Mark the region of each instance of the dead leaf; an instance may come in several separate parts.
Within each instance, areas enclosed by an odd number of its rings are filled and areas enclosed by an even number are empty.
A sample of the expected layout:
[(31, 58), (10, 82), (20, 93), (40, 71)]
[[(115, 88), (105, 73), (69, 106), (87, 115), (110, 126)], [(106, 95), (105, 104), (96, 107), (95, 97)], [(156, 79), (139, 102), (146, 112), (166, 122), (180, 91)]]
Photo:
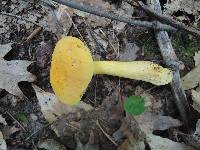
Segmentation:
[[(52, 30), (55, 34), (58, 29), (55, 28), (63, 25), (64, 25), (65, 29), (68, 29), (72, 25), (72, 21), (70, 17), (73, 17), (74, 15), (75, 14), (81, 17), (84, 17), (84, 19), (81, 19), (81, 22), (85, 22), (86, 21), (91, 27), (95, 27), (102, 26), (104, 27), (111, 23), (111, 20), (91, 14), (87, 13), (74, 9), (68, 7), (63, 5), (59, 5), (58, 9), (54, 11), (56, 12), (55, 13), (48, 16), (49, 19), (46, 20), (48, 20), (48, 24), (50, 24), (49, 28), (54, 30)], [(116, 10), (116, 8), (115, 7), (111, 5), (107, 2), (100, 0), (86, 0), (88, 1), (82, 0), (77, 0), (75, 1), (81, 4), (89, 5), (98, 9), (105, 10), (111, 10), (109, 11)], [(56, 21), (57, 19), (59, 23), (58, 25), (55, 21), (55, 17), (57, 18)], [(65, 32), (65, 33), (66, 34), (68, 32)], [(62, 17), (62, 18), (60, 17), (61, 15)], [(67, 22), (68, 20), (69, 22), (69, 23)], [(61, 32), (63, 31), (58, 31)], [(69, 30), (65, 30), (67, 31)]]
[(5, 126), (2, 130), (2, 131), (4, 138), (5, 139), (9, 139), (12, 134), (16, 133), (16, 132), (21, 130), (21, 128), (20, 127), (12, 126)]
[(193, 108), (200, 113), (200, 92), (198, 92), (194, 90), (192, 90), (192, 94), (193, 104)]
[(119, 22), (113, 21), (112, 25), (113, 23), (113, 29), (117, 31), (119, 33), (123, 31), (126, 25), (127, 24), (123, 22)]
[(138, 124), (140, 129), (146, 134), (154, 132), (153, 131), (154, 122), (158, 119), (157, 118), (162, 115), (160, 111), (161, 107), (162, 107), (161, 100), (155, 99), (155, 98), (152, 94), (147, 91), (145, 91), (142, 87), (138, 86), (137, 86), (135, 91), (135, 95), (138, 95), (143, 97), (145, 101), (145, 112), (138, 116), (136, 116), (134, 117)]
[(102, 38), (103, 36), (101, 32), (100, 33), (100, 29), (96, 29), (93, 31), (89, 29), (86, 30), (88, 34), (87, 33), (86, 39), (87, 37), (88, 44), (91, 48), (92, 51), (99, 50), (97, 51), (105, 52), (108, 46), (108, 41), (105, 40), (105, 38)]
[(196, 149), (198, 149), (196, 150), (200, 149), (200, 119), (199, 119), (196, 124), (196, 131), (192, 134), (186, 134), (181, 132), (177, 132), (175, 133), (176, 135), (177, 136), (181, 138), (186, 145), (188, 145), (192, 146)]
[(185, 91), (186, 90), (191, 89), (197, 87), (199, 85), (200, 81), (200, 75), (199, 77), (200, 71), (200, 64), (199, 64), (183, 77), (182, 78), (182, 85)]
[(120, 55), (119, 59), (122, 61), (132, 61), (136, 59), (137, 57), (137, 52), (139, 51), (139, 47), (134, 43), (130, 43), (126, 41), (125, 42), (125, 46), (122, 53), (122, 51), (120, 51)]
[[(110, 24), (111, 22), (111, 20), (106, 18), (101, 17), (91, 14), (86, 15), (85, 13), (85, 21), (92, 27), (104, 27)], [(82, 0), (77, 0), (77, 2), (87, 5), (89, 5), (93, 7), (96, 7), (97, 11), (99, 9), (103, 11), (103, 10), (110, 11), (116, 10), (114, 6), (109, 4), (109, 3), (102, 0), (86, 0), (88, 1)]]
[(8, 93), (8, 94), (1, 98), (1, 101), (6, 103), (10, 103), (12, 107), (15, 107), (20, 100), (21, 99), (13, 95)]
[(195, 66), (198, 66), (200, 63), (200, 51), (196, 52), (195, 53), (194, 59), (195, 63)]
[(3, 137), (1, 130), (0, 133), (0, 150), (7, 150), (7, 147), (6, 142)]
[[(117, 15), (129, 18), (131, 17), (134, 11), (133, 7), (129, 4), (126, 2), (122, 1), (122, 5), (121, 3), (119, 10), (118, 8), (116, 12), (115, 10), (115, 12)], [(125, 26), (126, 26), (126, 23), (114, 21), (112, 22), (113, 26), (113, 29), (117, 31), (119, 33), (123, 31)]]
[[(127, 17), (131, 17), (133, 13), (133, 7), (129, 4), (126, 2), (122, 2), (120, 8), (116, 9), (114, 5), (112, 5), (109, 3), (102, 0), (86, 0), (88, 1), (82, 0), (76, 0), (76, 2), (81, 3), (87, 5), (89, 5), (93, 7), (96, 7), (97, 10), (104, 11), (104, 10), (109, 12), (113, 12), (117, 15)], [(103, 17), (101, 17), (91, 14), (79, 11), (73, 9), (69, 11), (72, 12), (72, 11), (77, 15), (83, 17), (84, 17), (83, 23), (84, 22), (86, 21), (91, 27), (104, 27), (108, 26), (111, 22), (111, 20)], [(114, 21), (113, 24), (114, 24), (113, 27), (117, 31), (119, 32), (122, 31), (126, 24), (125, 23), (117, 22)]]
[(151, 149), (152, 150), (196, 150), (193, 147), (185, 145), (186, 144), (175, 142), (166, 138), (163, 138), (159, 136), (156, 136), (152, 134), (148, 134), (147, 137), (147, 142), (149, 145)]
[(150, 112), (159, 113), (160, 111), (161, 109), (162, 111), (162, 106), (161, 99), (158, 99), (153, 96), (150, 92), (144, 90), (141, 86), (137, 86), (135, 90), (135, 95), (137, 95), (143, 97), (145, 101), (146, 113), (147, 111)]
[(196, 130), (194, 134), (194, 136), (197, 136), (198, 134), (198, 139), (200, 140), (199, 138), (200, 134), (200, 120), (199, 118), (196, 124)]
[(39, 46), (36, 48), (35, 56), (36, 60), (37, 67), (38, 65), (39, 67), (39, 68), (43, 69), (47, 67), (49, 62), (50, 62), (53, 48), (52, 44), (49, 42), (40, 42)]
[(27, 67), (32, 63), (31, 61), (21, 60), (14, 60), (8, 61), (3, 58), (11, 49), (11, 43), (7, 43), (9, 44), (1, 45), (0, 46), (0, 84), (0, 88), (4, 89), (10, 93), (23, 99), (24, 95), (18, 86), (18, 83), (22, 81), (25, 81), (32, 82), (35, 80), (35, 76), (27, 71)]
[(200, 6), (200, 1), (192, 0), (175, 0), (168, 2), (165, 6), (165, 13), (172, 14), (175, 12), (179, 11), (183, 11), (189, 14), (197, 15), (199, 14)]
[(100, 150), (100, 146), (98, 144), (96, 140), (97, 140), (97, 137), (96, 139), (93, 131), (91, 131), (89, 136), (89, 140), (88, 143), (85, 144), (85, 145), (81, 143), (81, 142), (77, 137), (76, 139), (77, 145), (76, 150)]
[[(135, 139), (127, 139), (116, 149), (119, 150), (145, 150), (145, 145), (143, 141), (135, 141)], [(136, 142), (133, 142), (134, 141)]]
[(45, 16), (47, 21), (47, 25), (49, 29), (49, 30), (56, 34), (59, 37), (57, 38), (61, 38), (63, 35), (67, 35), (71, 27), (73, 22), (72, 23), (72, 18), (70, 16), (73, 12), (70, 11), (69, 7), (59, 4), (57, 9), (52, 10), (54, 11), (48, 11), (50, 12), (48, 16)]
[(160, 116), (154, 121), (153, 130), (164, 130), (168, 129), (172, 127), (177, 127), (182, 125), (182, 123), (180, 121), (169, 116)]
[(196, 130), (192, 136), (195, 140), (192, 140), (196, 142), (195, 144), (196, 146), (200, 146), (200, 120), (199, 118), (196, 124)]
[(158, 116), (159, 115), (154, 114), (150, 112), (144, 112), (144, 113), (138, 116), (135, 116), (135, 118), (137, 122), (138, 123), (140, 128), (145, 134), (152, 133), (154, 128), (154, 123)]
[(4, 20), (6, 20), (6, 16), (0, 15), (0, 21), (1, 19), (0, 24), (0, 34), (6, 33), (10, 28), (8, 28), (10, 27), (6, 25), (6, 21)]
[[(140, 128), (138, 128), (138, 122), (137, 124), (136, 120), (132, 119), (132, 116), (126, 113), (126, 117), (124, 119), (123, 117), (122, 123), (119, 129), (114, 132), (112, 136), (114, 140), (115, 141), (122, 144), (118, 147), (118, 149), (116, 150), (144, 150), (145, 148), (145, 146), (143, 140), (145, 139), (145, 135), (141, 132)], [(122, 139), (126, 138), (125, 140)], [(121, 141), (123, 140), (123, 142)]]
[(46, 92), (41, 89), (35, 85), (34, 84), (32, 85), (36, 93), (37, 99), (38, 97), (39, 104), (41, 108), (41, 110), (46, 120), (51, 123), (52, 122), (56, 120), (61, 116), (64, 115), (68, 115), (66, 114), (77, 112), (77, 113), (82, 109), (86, 111), (92, 110), (93, 108), (92, 106), (81, 101), (80, 103), (74, 106), (69, 106), (64, 104), (59, 101), (53, 93)]
[(1, 114), (0, 116), (0, 123), (1, 123), (6, 126), (7, 124), (6, 120), (5, 119)]
[(135, 120), (137, 123), (139, 128), (145, 135), (152, 134), (153, 131), (158, 130), (164, 130), (168, 129), (172, 127), (176, 127), (181, 125), (181, 122), (178, 120), (171, 118), (173, 117), (167, 116), (161, 116), (163, 115), (162, 110), (162, 106), (161, 99), (156, 98), (147, 90), (145, 91), (142, 87), (138, 86), (137, 86), (135, 91), (135, 95), (139, 95), (143, 97), (145, 101), (145, 103), (146, 111), (140, 115), (138, 116), (134, 116)]
[(42, 149), (49, 150), (66, 150), (65, 146), (63, 145), (62, 145), (56, 141), (52, 139), (47, 139), (43, 141), (39, 141), (38, 143), (38, 147)]

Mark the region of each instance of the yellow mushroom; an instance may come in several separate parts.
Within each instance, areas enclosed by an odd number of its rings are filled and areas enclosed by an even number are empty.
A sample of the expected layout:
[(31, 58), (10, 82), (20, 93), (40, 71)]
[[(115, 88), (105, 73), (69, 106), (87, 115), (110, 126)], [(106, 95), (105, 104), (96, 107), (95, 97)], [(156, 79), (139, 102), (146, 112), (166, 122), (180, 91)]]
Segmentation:
[(168, 69), (153, 63), (149, 61), (135, 61), (129, 62), (107, 61), (93, 61), (90, 51), (80, 39), (73, 37), (69, 36), (61, 39), (58, 42), (53, 53), (52, 58), (50, 73), (50, 81), (53, 89), (55, 93), (59, 100), (68, 105), (74, 105), (79, 102), (87, 87), (92, 78), (93, 74), (105, 74), (127, 78), (145, 81), (157, 85), (164, 85), (169, 83), (172, 79), (172, 72)]

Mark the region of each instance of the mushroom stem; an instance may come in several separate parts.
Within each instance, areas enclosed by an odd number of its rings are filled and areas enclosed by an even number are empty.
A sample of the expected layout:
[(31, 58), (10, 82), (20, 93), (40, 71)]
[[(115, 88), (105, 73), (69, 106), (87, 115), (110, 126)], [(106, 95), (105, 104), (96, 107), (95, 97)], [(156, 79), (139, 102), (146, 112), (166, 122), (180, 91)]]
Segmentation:
[(167, 84), (172, 81), (172, 73), (170, 70), (159, 65), (151, 62), (149, 61), (139, 61), (127, 62), (107, 61), (94, 61), (94, 73), (97, 74), (104, 74), (122, 77), (132, 79), (140, 80), (144, 81), (149, 82), (156, 85), (163, 85)]

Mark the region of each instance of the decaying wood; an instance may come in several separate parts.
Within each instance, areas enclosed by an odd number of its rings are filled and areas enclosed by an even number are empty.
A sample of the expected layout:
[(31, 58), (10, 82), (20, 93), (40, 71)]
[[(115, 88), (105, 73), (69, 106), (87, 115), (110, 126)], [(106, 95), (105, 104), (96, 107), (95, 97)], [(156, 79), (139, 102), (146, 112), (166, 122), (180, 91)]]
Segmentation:
[[(189, 126), (189, 119), (190, 119), (189, 115), (190, 113), (189, 106), (185, 93), (181, 84), (181, 82), (179, 70), (180, 67), (178, 66), (172, 67), (171, 63), (176, 65), (177, 64), (173, 62), (178, 62), (178, 60), (173, 48), (167, 32), (165, 31), (158, 31), (160, 32), (156, 32), (156, 38), (158, 42), (159, 48), (160, 46), (160, 51), (163, 57), (166, 64), (167, 65), (173, 69), (173, 81), (171, 82), (171, 86), (175, 99), (175, 103), (179, 111), (179, 113), (186, 128), (190, 127)], [(159, 0), (148, 0), (148, 5), (158, 13), (162, 13)]]
[(161, 12), (163, 11), (159, 11), (159, 12), (152, 9), (146, 5), (144, 5), (144, 3), (140, 1), (138, 1), (138, 3), (145, 12), (151, 16), (152, 16), (161, 22), (165, 24), (168, 24), (175, 28), (179, 30), (183, 30), (187, 32), (188, 33), (192, 34), (192, 35), (200, 37), (200, 31), (192, 27), (187, 26), (184, 24), (180, 22), (179, 22), (172, 18), (168, 16), (164, 15)]
[(76, 2), (72, 0), (52, 0), (63, 5), (86, 12), (92, 14), (102, 17), (103, 17), (114, 20), (126, 23), (132, 25), (140, 26), (143, 27), (152, 28), (156, 30), (172, 31), (176, 31), (176, 28), (170, 26), (165, 24), (160, 23), (159, 21), (155, 21), (151, 22), (145, 21), (136, 20), (129, 18), (117, 15), (113, 14), (115, 13), (108, 12), (104, 10), (98, 9), (96, 7), (92, 7), (88, 5), (83, 5)]

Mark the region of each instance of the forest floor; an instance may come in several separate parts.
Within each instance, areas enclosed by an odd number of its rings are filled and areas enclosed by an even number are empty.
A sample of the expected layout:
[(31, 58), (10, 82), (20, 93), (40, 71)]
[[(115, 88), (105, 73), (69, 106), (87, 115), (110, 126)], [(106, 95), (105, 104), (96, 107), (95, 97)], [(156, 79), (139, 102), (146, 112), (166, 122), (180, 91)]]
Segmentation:
[[(74, 36), (79, 38), (86, 43), (91, 51), (94, 60), (137, 61), (141, 60), (146, 61), (151, 61), (164, 67), (168, 67), (161, 54), (159, 48), (155, 34), (155, 30), (125, 23), (100, 17), (64, 6), (49, 0), (34, 1), (18, 0), (1, 0), (0, 5), (0, 103), (0, 150), (9, 149), (16, 150), (20, 149), (75, 150), (112, 150), (116, 149), (121, 150), (141, 150), (145, 149), (160, 150), (164, 149), (169, 150), (200, 149), (200, 122), (198, 122), (200, 115), (200, 91), (198, 86), (200, 82), (199, 74), (200, 68), (200, 38), (180, 30), (176, 32), (168, 32), (172, 45), (179, 60), (183, 62), (185, 68), (180, 71), (181, 78), (193, 71), (189, 81), (183, 84), (184, 88), (193, 81), (198, 84), (188, 88), (185, 92), (190, 109), (188, 121), (189, 126), (185, 127), (175, 101), (175, 97), (169, 84), (167, 85), (157, 86), (146, 82), (104, 75), (94, 75), (85, 93), (82, 98), (83, 105), (75, 111), (68, 110), (66, 114), (65, 107), (56, 108), (49, 108), (48, 100), (57, 100), (50, 83), (50, 74), (51, 56), (58, 40), (65, 36)], [(161, 0), (161, 5), (164, 13), (185, 24), (196, 28), (200, 28), (200, 2), (193, 0), (186, 1), (182, 0), (175, 0), (175, 2), (168, 2)], [(83, 0), (76, 0), (77, 2), (111, 12), (121, 16), (128, 17), (133, 19), (151, 22), (154, 18), (149, 15), (140, 8), (136, 4), (132, 5), (125, 1)], [(145, 101), (145, 111), (139, 115), (133, 116), (124, 110), (124, 102), (132, 96), (138, 96)]]

